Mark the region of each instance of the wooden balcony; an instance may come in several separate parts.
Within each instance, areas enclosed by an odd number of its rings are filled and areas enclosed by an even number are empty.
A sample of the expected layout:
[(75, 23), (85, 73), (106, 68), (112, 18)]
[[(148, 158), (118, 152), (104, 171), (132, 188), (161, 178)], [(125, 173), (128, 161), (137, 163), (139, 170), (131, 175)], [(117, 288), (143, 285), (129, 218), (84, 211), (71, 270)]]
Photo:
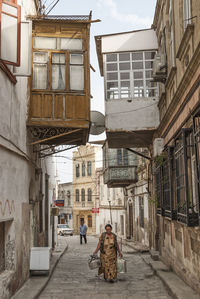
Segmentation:
[(32, 44), (32, 75), (30, 81), (30, 98), (28, 119), (27, 126), (29, 127), (33, 140), (33, 144), (64, 145), (78, 145), (85, 144), (88, 139), (90, 123), (90, 74), (89, 51), (89, 33), (91, 20), (91, 16), (68, 17), (64, 16), (59, 17), (55, 16), (48, 16), (43, 18), (33, 19)]

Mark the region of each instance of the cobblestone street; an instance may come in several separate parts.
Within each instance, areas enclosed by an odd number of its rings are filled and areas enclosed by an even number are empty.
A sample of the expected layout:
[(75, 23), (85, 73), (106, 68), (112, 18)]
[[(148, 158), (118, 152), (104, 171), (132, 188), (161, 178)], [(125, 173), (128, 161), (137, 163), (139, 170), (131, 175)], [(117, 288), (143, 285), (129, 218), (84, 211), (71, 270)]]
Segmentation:
[(116, 299), (120, 298), (151, 299), (164, 299), (171, 298), (159, 278), (155, 275), (151, 269), (143, 260), (140, 254), (136, 253), (131, 249), (129, 247), (123, 246), (122, 251), (123, 249), (124, 256), (127, 261), (128, 272), (125, 274), (118, 274), (118, 282), (112, 284), (104, 281), (103, 277), (97, 277), (97, 270), (91, 271), (88, 266), (87, 263), (89, 256), (93, 252), (97, 245), (98, 239), (94, 237), (88, 237), (88, 244), (79, 245), (79, 236), (75, 236), (73, 237), (68, 237), (68, 241), (69, 247), (67, 251), (60, 260), (47, 286), (38, 299), (68, 299), (86, 298), (104, 299), (111, 298)]

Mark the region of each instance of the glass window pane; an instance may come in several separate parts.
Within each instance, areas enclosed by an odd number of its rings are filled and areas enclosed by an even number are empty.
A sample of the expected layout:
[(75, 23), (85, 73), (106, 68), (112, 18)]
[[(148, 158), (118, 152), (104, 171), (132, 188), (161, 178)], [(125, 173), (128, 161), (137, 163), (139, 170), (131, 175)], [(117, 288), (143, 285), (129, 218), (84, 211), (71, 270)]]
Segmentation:
[(45, 64), (34, 64), (33, 67), (33, 89), (47, 89), (47, 65)]
[(147, 90), (146, 88), (146, 96), (149, 97), (153, 97), (157, 95), (157, 90), (156, 89), (152, 89), (148, 88)]
[(70, 66), (70, 89), (73, 90), (84, 90), (84, 67), (82, 66)]
[(116, 90), (115, 90), (107, 92), (107, 99), (119, 99), (119, 93), (118, 89)]
[(120, 79), (123, 80), (130, 79), (130, 73), (123, 72), (125, 73), (120, 73)]
[(143, 60), (143, 53), (141, 52), (137, 52), (139, 53), (132, 53), (132, 60)]
[(117, 54), (107, 54), (106, 57), (106, 61), (108, 62), (117, 61)]
[(71, 54), (70, 57), (70, 63), (73, 64), (83, 64), (83, 55), (81, 54)]
[(58, 65), (54, 64), (56, 65), (52, 65), (52, 89), (55, 90), (64, 90), (65, 88), (65, 65)]
[(152, 71), (145, 71), (145, 74), (146, 78), (152, 78)]
[(126, 87), (130, 88), (130, 81), (121, 81), (121, 87)]
[(53, 53), (52, 56), (52, 63), (61, 64), (65, 64), (65, 54)]
[(43, 49), (56, 49), (56, 38), (50, 37), (34, 37), (34, 48)]
[(135, 69), (143, 69), (143, 62), (133, 62), (132, 64), (132, 68)]
[(145, 68), (148, 69), (152, 69), (153, 67), (153, 61), (145, 61)]
[(151, 87), (156, 87), (157, 85), (157, 83), (155, 82), (151, 82), (150, 80), (146, 80), (146, 86)]
[(151, 59), (153, 60), (155, 55), (155, 52), (145, 52), (145, 58), (146, 60)]
[(139, 87), (143, 86), (143, 80), (135, 80), (134, 82), (134, 86)]
[(134, 76), (134, 79), (143, 79), (143, 72), (133, 72)]
[(143, 89), (135, 88), (134, 89), (134, 97), (144, 97), (144, 90)]
[(126, 62), (128, 63), (119, 63), (119, 69), (122, 70), (130, 70), (130, 63)]
[(119, 56), (119, 61), (129, 61), (130, 59), (130, 53), (120, 53)]
[(108, 82), (107, 85), (107, 89), (118, 88), (118, 82)]
[(118, 80), (118, 73), (107, 73), (107, 80)]
[(16, 7), (9, 5), (5, 3), (2, 3), (2, 11), (9, 14), (16, 16), (17, 16), (18, 9)]
[(48, 61), (48, 53), (44, 52), (34, 52), (33, 55), (33, 62), (42, 63), (47, 63)]
[(119, 68), (117, 68), (117, 63), (113, 63), (111, 64), (107, 64), (107, 71), (115, 71)]
[(66, 38), (61, 38), (60, 41), (60, 49), (63, 50), (82, 50), (83, 44), (83, 43), (82, 39)]

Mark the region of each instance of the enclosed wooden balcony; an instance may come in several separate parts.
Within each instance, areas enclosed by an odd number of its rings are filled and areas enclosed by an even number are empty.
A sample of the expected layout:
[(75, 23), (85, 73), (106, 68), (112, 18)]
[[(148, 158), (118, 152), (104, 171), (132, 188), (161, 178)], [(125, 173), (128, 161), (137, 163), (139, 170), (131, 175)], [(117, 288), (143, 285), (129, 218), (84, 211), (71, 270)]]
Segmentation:
[(104, 183), (108, 185), (107, 186), (111, 188), (124, 187), (133, 183), (137, 181), (137, 175), (136, 171), (137, 167), (137, 156), (133, 153), (129, 151), (128, 151), (124, 148), (108, 148), (108, 143), (106, 143), (103, 148), (104, 174)]
[(152, 29), (143, 30), (106, 35), (96, 36), (96, 45), (100, 71), (102, 76), (104, 76), (105, 88), (105, 119), (106, 133), (109, 147), (116, 148), (125, 148), (148, 147), (152, 142), (153, 135), (159, 124), (158, 95), (158, 84), (153, 81), (153, 62), (158, 47), (157, 43), (156, 32)]
[(79, 145), (87, 143), (90, 124), (90, 73), (89, 50), (89, 43), (91, 16), (46, 16), (45, 18), (33, 19), (32, 40), (32, 75), (30, 81), (30, 99), (28, 120), (27, 124), (32, 134), (33, 139), (35, 143), (55, 145), (72, 144)]

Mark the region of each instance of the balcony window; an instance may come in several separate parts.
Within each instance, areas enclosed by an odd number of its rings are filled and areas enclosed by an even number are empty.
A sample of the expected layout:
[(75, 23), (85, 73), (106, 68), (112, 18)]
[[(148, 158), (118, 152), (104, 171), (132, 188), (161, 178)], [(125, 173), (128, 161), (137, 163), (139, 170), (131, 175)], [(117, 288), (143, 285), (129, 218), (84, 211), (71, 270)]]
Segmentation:
[(120, 99), (126, 98), (141, 97), (153, 97), (158, 95), (158, 85), (149, 86), (149, 82), (153, 79), (152, 74), (153, 62), (155, 54), (155, 51), (140, 51), (142, 52), (128, 53), (116, 53), (106, 55), (106, 96), (107, 100)]
[(71, 54), (70, 57), (70, 89), (73, 90), (83, 90), (84, 88), (84, 72), (83, 59), (83, 55), (81, 54)]
[(91, 202), (92, 200), (92, 191), (89, 187), (88, 192), (88, 202)]
[(85, 189), (81, 189), (81, 201), (84, 202), (85, 202)]
[(33, 55), (33, 88), (36, 89), (46, 89), (48, 85), (48, 53), (46, 52), (34, 52)]
[(57, 90), (64, 90), (65, 88), (65, 54), (53, 53), (52, 56), (52, 89)]
[[(33, 55), (33, 89), (42, 89), (76, 91), (84, 91), (84, 57), (83, 53), (76, 53), (71, 51), (82, 51), (82, 39), (59, 38), (53, 37), (43, 37), (34, 37), (33, 42), (33, 46), (34, 50)], [(51, 74), (51, 78), (47, 78), (49, 73)], [(43, 53), (38, 51), (46, 49)], [(42, 60), (42, 54), (44, 59)]]
[(79, 202), (79, 189), (76, 189), (76, 202)]

